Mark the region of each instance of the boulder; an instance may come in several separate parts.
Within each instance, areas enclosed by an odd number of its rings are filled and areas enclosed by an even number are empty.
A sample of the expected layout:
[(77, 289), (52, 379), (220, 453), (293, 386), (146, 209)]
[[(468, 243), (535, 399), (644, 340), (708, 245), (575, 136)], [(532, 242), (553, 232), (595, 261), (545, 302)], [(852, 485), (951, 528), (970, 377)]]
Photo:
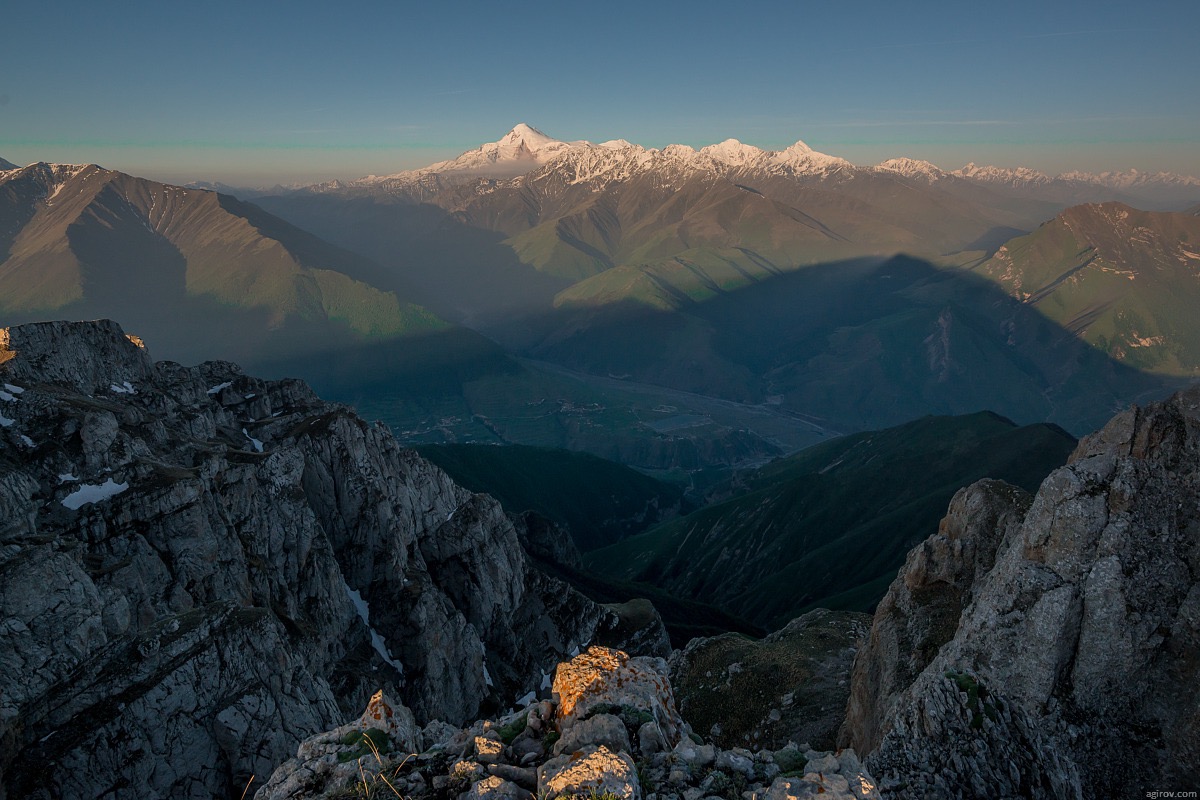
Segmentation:
[(579, 751), (555, 757), (538, 769), (538, 797), (552, 800), (561, 796), (610, 794), (622, 800), (639, 800), (641, 793), (636, 767), (631, 757), (625, 753), (615, 753), (602, 745), (586, 747)]
[(664, 661), (658, 658), (640, 657), (633, 658), (621, 651), (592, 645), (586, 652), (558, 666), (552, 686), (552, 692), (558, 703), (557, 720), (563, 731), (585, 718), (594, 710), (627, 709), (644, 713), (659, 726), (665, 743), (673, 747), (683, 735), (683, 722), (676, 708)]

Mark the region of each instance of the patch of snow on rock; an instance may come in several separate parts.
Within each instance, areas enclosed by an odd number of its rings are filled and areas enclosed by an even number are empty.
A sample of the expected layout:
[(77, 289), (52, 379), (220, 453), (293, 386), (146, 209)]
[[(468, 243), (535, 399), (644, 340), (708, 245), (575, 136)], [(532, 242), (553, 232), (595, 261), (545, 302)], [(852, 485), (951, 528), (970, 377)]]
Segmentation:
[(242, 428), (242, 432), (250, 442), (256, 452), (263, 453), (263, 442), (251, 436), (246, 428)]
[(373, 647), (383, 660), (403, 674), (403, 666), (392, 657), (384, 639), (380, 633), (369, 624), (369, 606), (358, 591), (353, 589), (343, 581), (347, 594), (363, 623), (368, 629)]
[(117, 483), (110, 478), (102, 484), (85, 484), (81, 486), (62, 500), (62, 505), (71, 510), (76, 510), (86, 504), (99, 502), (120, 494), (129, 488), (129, 483)]

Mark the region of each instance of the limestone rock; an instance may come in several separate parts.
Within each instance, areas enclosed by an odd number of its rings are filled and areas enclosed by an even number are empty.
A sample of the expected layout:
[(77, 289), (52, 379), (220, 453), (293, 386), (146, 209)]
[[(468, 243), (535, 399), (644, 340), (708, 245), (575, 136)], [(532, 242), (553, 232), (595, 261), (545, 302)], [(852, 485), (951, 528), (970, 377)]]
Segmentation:
[(877, 608), (868, 640), (855, 659), (844, 725), (837, 743), (865, 753), (875, 749), (885, 732), (886, 719), (900, 694), (909, 687), (936, 655), (939, 649), (955, 635), (961, 614), (972, 599), (974, 586), (992, 567), (1001, 542), (1016, 533), (1033, 498), (1024, 491), (1001, 481), (983, 480), (956, 492), (937, 533), (910, 551), (905, 565)]
[(662, 618), (651, 602), (643, 598), (635, 598), (624, 603), (604, 605), (617, 616), (616, 628), (610, 635), (612, 641), (620, 642), (619, 648), (627, 652), (641, 656), (668, 658), (672, 652), (670, 638)]
[(474, 738), (474, 755), (476, 760), (480, 763), (486, 765), (499, 763), (503, 755), (504, 745), (502, 741), (497, 737), (493, 738), (485, 736), (478, 736)]
[(421, 735), (411, 711), (404, 706), (393, 701), (381, 690), (373, 695), (359, 720), (358, 727), (364, 730), (371, 728), (383, 731), (404, 750), (412, 751), (421, 749)]
[[(1200, 696), (1194, 690), (1200, 649), (1200, 389), (1191, 389), (1161, 403), (1119, 414), (1103, 430), (1081, 441), (1068, 464), (1046, 478), (1017, 528), (1002, 536), (990, 571), (971, 585), (971, 596), (953, 634), (912, 685), (890, 704), (880, 704), (882, 741), (866, 762), (885, 788), (906, 786), (932, 797), (982, 798), (1008, 794), (1038, 798), (1120, 797), (1132, 786), (1188, 790), (1200, 769)], [(892, 624), (877, 614), (875, 624)]]
[(383, 689), (396, 716), (389, 737), (417, 747), (415, 720), (461, 723), (532, 687), (571, 649), (615, 630), (618, 617), (529, 564), (511, 522), (492, 499), (458, 488), (446, 475), (343, 406), (322, 402), (301, 381), (261, 381), (222, 361), (190, 367), (156, 362), (112, 322), (28, 324), (0, 331), (0, 414), (10, 423), (0, 425), (0, 671), (0, 782), (11, 797), (94, 796), (121, 784), (123, 797), (236, 796), (253, 773), (261, 781), (304, 740), (362, 711), (373, 692)]
[(634, 761), (626, 753), (615, 753), (602, 745), (586, 747), (569, 755), (559, 756), (545, 763), (538, 771), (538, 796), (551, 800), (562, 796), (596, 794), (611, 794), (623, 800), (640, 800), (641, 790)]
[[(581, 797), (609, 794), (627, 798), (642, 797), (741, 800), (766, 797), (772, 781), (780, 775), (781, 763), (804, 777), (779, 788), (782, 796), (808, 791), (841, 797), (874, 798), (873, 781), (851, 749), (833, 753), (790, 744), (777, 753), (742, 749), (722, 750), (709, 743), (696, 743), (684, 724), (684, 735), (672, 751), (664, 751), (661, 739), (646, 734), (659, 728), (646, 711), (617, 704), (625, 689), (624, 678), (588, 686), (596, 695), (592, 714), (581, 716), (564, 729), (552, 758), (549, 745), (558, 734), (552, 727), (554, 703), (539, 700), (498, 719), (479, 720), (423, 753), (400, 760), (393, 750), (382, 753), (375, 764), (364, 765), (356, 783), (345, 782), (347, 754), (345, 741), (334, 734), (321, 736), (301, 747), (297, 758), (280, 769), (260, 795), (260, 800), (331, 800), (349, 795), (392, 796), (379, 784), (384, 778), (414, 800), (498, 796), (528, 799), (525, 790), (535, 790), (540, 798)], [(618, 664), (636, 672), (643, 665), (619, 652), (588, 652), (559, 667), (559, 673), (580, 675), (600, 666)], [(507, 747), (499, 747), (524, 721), (526, 725)], [(519, 752), (524, 752), (522, 767), (511, 763)], [(497, 754), (500, 762), (483, 764)], [(296, 793), (279, 794), (280, 786)], [(643, 744), (655, 738), (650, 749)]]
[(560, 739), (554, 746), (555, 755), (565, 752), (570, 753), (590, 745), (603, 745), (613, 752), (631, 752), (630, 739), (625, 726), (621, 719), (611, 714), (597, 714), (566, 727)]
[(586, 652), (558, 666), (551, 689), (558, 703), (558, 723), (565, 729), (588, 716), (592, 709), (618, 707), (645, 712), (658, 724), (665, 742), (673, 747), (683, 735), (683, 723), (676, 708), (664, 660), (645, 657), (632, 658), (622, 651), (592, 645)]
[(876, 788), (867, 778), (857, 776), (857, 783), (838, 773), (828, 774), (816, 772), (810, 772), (801, 777), (780, 777), (775, 779), (765, 795), (766, 800), (806, 800), (810, 798), (824, 800), (867, 800), (881, 797)]
[(465, 800), (530, 800), (533, 795), (528, 791), (509, 781), (493, 775), (475, 782), (467, 793), (461, 797)]

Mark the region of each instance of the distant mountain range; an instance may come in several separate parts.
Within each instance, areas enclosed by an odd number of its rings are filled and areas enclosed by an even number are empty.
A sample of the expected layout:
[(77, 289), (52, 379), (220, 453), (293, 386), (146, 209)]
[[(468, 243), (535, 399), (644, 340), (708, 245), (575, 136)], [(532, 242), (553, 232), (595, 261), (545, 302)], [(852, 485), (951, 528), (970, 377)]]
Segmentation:
[[(969, 165), (952, 173), (909, 158), (861, 168), (798, 143), (775, 152), (729, 140), (705, 148), (560, 141), (520, 124), (499, 140), (422, 170), (310, 186), (246, 202), (212, 191), (169, 186), (94, 167), (37, 164), (0, 173), (0, 321), (108, 315), (160, 342), (158, 355), (188, 360), (219, 354), (265, 370), (304, 374), (333, 396), (381, 407), (380, 414), (424, 443), (468, 439), (576, 447), (626, 463), (670, 470), (761, 459), (821, 437), (900, 423), (925, 413), (960, 414), (988, 408), (1023, 423), (1047, 419), (1082, 433), (1129, 401), (1162, 395), (1173, 385), (1120, 364), (1180, 376), (1200, 360), (1200, 326), (1179, 310), (1143, 325), (1131, 282), (1117, 283), (1103, 310), (1090, 308), (1087, 296), (1066, 301), (1067, 282), (1033, 308), (1014, 282), (1042, 291), (1077, 264), (1069, 258), (1093, 245), (1079, 241), (1060, 264), (1039, 258), (1008, 276), (997, 266), (1025, 235), (1045, 240), (1054, 224), (1037, 227), (1082, 196), (1185, 206), (1200, 194), (1195, 178), (1141, 173), (1057, 176)], [(718, 420), (713, 406), (667, 398), (661, 390), (735, 403), (734, 414)], [(1141, 226), (1196, 216), (1147, 211)], [(424, 374), (400, 381), (394, 361), (408, 359)], [(623, 420), (619, 438), (603, 432), (612, 420)], [(1135, 246), (1121, 251), (1140, 265), (1144, 254)], [(630, 392), (592, 384), (630, 381)], [(417, 391), (437, 383), (436, 402)], [(541, 362), (518, 366), (510, 354)]]
[(501, 138), (455, 158), (417, 170), (320, 184), (258, 200), (265, 208), (340, 245), (397, 268), (442, 316), (476, 326), (544, 305), (552, 296), (557, 305), (608, 305), (629, 301), (665, 309), (743, 286), (798, 268), (837, 259), (904, 252), (934, 259), (959, 251), (992, 251), (1011, 237), (1027, 232), (1071, 204), (1115, 200), (1149, 208), (1181, 208), (1200, 197), (1200, 179), (1163, 173), (1070, 173), (1053, 177), (1028, 169), (967, 166), (950, 173), (924, 161), (900, 158), (867, 168), (815, 151), (801, 141), (780, 151), (763, 150), (732, 139), (697, 150), (680, 144), (654, 150), (620, 140), (599, 143), (558, 141), (523, 123)]
[(767, 174), (794, 177), (825, 177), (890, 173), (927, 182), (964, 180), (972, 183), (1019, 190), (1045, 192), (1045, 199), (1086, 202), (1091, 193), (1107, 196), (1114, 190), (1129, 193), (1151, 206), (1190, 201), (1200, 193), (1200, 178), (1165, 172), (1148, 173), (1135, 170), (1094, 172), (1070, 171), (1054, 176), (1025, 167), (1009, 168), (971, 164), (949, 172), (929, 162), (905, 157), (890, 159), (874, 166), (857, 167), (845, 159), (817, 152), (801, 140), (781, 151), (768, 151), (731, 139), (698, 150), (685, 145), (670, 145), (662, 149), (645, 148), (622, 139), (595, 144), (587, 141), (564, 142), (553, 138), (522, 122), (498, 141), (485, 144), (458, 157), (415, 170), (296, 188), (315, 192), (367, 189), (417, 196), (478, 179), (515, 179), (552, 164), (555, 170), (572, 173), (572, 183), (623, 181), (640, 172), (704, 172), (720, 176)]
[(402, 335), (446, 329), (446, 324), (396, 290), (395, 281), (370, 260), (334, 246), (232, 196), (157, 183), (91, 165), (38, 164), (0, 172), (0, 314), (6, 323), (51, 317), (112, 317), (160, 343), (159, 355), (172, 358), (237, 357), (253, 363), (271, 355), (328, 350), (337, 343), (383, 340)]

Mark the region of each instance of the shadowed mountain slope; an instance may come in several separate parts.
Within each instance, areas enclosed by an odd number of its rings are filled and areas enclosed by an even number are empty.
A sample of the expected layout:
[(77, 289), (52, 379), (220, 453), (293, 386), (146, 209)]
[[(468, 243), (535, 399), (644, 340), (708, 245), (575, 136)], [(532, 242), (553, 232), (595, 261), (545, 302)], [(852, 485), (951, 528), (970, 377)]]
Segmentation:
[(619, 464), (582, 453), (536, 447), (455, 444), (422, 446), (418, 451), (466, 488), (494, 496), (511, 515), (532, 510), (567, 528), (579, 549), (586, 551), (618, 541), (682, 510), (682, 490)]
[(1076, 441), (1057, 426), (1035, 425), (1020, 428), (995, 414), (984, 412), (963, 417), (927, 417), (896, 428), (848, 436), (817, 446), (763, 468), (750, 479), (748, 492), (584, 556), (590, 570), (616, 579), (646, 582), (679, 597), (700, 599), (771, 629), (814, 607), (869, 611), (883, 594), (910, 547), (933, 532), (952, 494), (981, 477), (999, 477), (1031, 490), (1069, 455)]
[(900, 257), (825, 264), (768, 279), (736, 291), (718, 292), (704, 302), (691, 302), (674, 312), (654, 311), (639, 305), (564, 308), (526, 328), (525, 353), (592, 374), (617, 376), (747, 402), (767, 403), (837, 432), (892, 426), (926, 413), (961, 414), (988, 408), (1023, 423), (1049, 420), (1077, 432), (1089, 430), (1136, 397), (1167, 394), (1169, 383), (1117, 363), (978, 276), (965, 271), (942, 269), (915, 258)]
[(36, 164), (0, 176), (0, 313), (7, 322), (56, 316), (110, 316), (160, 343), (159, 352), (181, 360), (214, 355), (257, 362), (274, 353), (321, 351), (336, 343), (385, 339), (446, 327), (435, 315), (380, 287), (383, 271), (369, 260), (333, 246), (257, 208), (227, 196), (148, 181), (94, 166)]

